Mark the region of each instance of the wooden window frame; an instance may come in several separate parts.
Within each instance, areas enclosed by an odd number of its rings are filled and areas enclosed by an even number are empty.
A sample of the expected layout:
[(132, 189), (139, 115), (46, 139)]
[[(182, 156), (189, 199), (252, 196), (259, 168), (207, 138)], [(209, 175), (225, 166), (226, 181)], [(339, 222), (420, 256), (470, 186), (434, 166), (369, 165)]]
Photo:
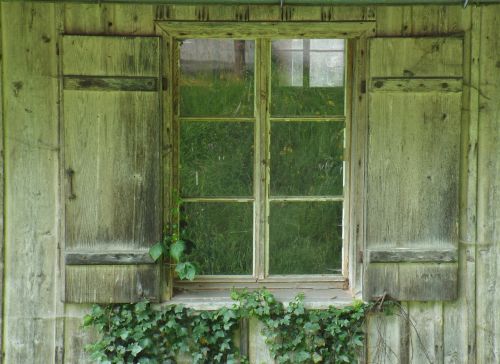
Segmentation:
[[(179, 61), (180, 57), (179, 40), (191, 38), (198, 39), (246, 39), (255, 41), (256, 64), (264, 62), (262, 66), (255, 69), (255, 102), (256, 112), (254, 117), (231, 118), (223, 117), (223, 121), (255, 122), (254, 137), (255, 148), (254, 159), (254, 198), (205, 198), (183, 199), (187, 202), (255, 202), (253, 227), (254, 231), (253, 275), (233, 275), (199, 276), (192, 282), (176, 280), (175, 288), (191, 290), (200, 290), (266, 287), (272, 289), (351, 289), (357, 292), (361, 287), (356, 283), (361, 281), (361, 265), (357, 253), (363, 250), (363, 228), (362, 224), (364, 212), (363, 203), (359, 201), (364, 197), (364, 173), (365, 135), (366, 120), (357, 121), (356, 132), (352, 133), (353, 99), (363, 99), (362, 106), (353, 114), (362, 119), (366, 117), (363, 85), (366, 71), (364, 52), (366, 48), (366, 38), (375, 34), (374, 22), (334, 22), (322, 23), (302, 22), (298, 23), (276, 22), (201, 22), (157, 21), (160, 33), (165, 39), (167, 58), (165, 76), (169, 82), (165, 93), (166, 129), (172, 131), (165, 135), (172, 157), (168, 162), (170, 174), (165, 176), (166, 185), (164, 206), (171, 206), (175, 202), (171, 193), (172, 186), (179, 187), (178, 169), (179, 165), (179, 134), (180, 120), (216, 121), (222, 118), (180, 117), (178, 112), (179, 96), (177, 91), (180, 69)], [(267, 107), (270, 103), (271, 39), (294, 39), (341, 38), (346, 40), (345, 85), (345, 105), (344, 116), (322, 117), (270, 117)], [(344, 153), (344, 197), (334, 196), (268, 198), (269, 172), (269, 130), (271, 122), (292, 121), (299, 118), (308, 121), (318, 121), (345, 122)], [(269, 210), (270, 199), (305, 201), (343, 201), (343, 235), (342, 274), (338, 275), (268, 275), (269, 226), (267, 217), (262, 221), (262, 214)], [(352, 138), (360, 139), (355, 146), (351, 145)], [(266, 107), (257, 108), (257, 103), (264, 103)], [(164, 222), (169, 223), (170, 217), (166, 216)], [(359, 158), (359, 164), (350, 161)], [(264, 176), (266, 183), (260, 182)]]

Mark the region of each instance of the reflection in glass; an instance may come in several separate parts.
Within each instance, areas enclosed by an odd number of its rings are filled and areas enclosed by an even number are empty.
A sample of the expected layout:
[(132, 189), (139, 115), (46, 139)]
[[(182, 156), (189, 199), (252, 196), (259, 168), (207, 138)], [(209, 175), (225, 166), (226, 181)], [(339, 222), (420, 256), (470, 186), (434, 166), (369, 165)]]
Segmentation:
[(253, 116), (254, 92), (254, 41), (244, 40), (234, 40), (226, 39), (222, 40), (208, 39), (187, 39), (182, 42), (180, 49), (180, 116), (230, 116), (234, 117)]
[(344, 115), (344, 40), (340, 39), (292, 39), (272, 41), (272, 79), (271, 116), (311, 116)]
[(270, 274), (340, 274), (342, 263), (342, 202), (271, 202), (270, 215), (269, 270)]
[(186, 239), (194, 243), (194, 248), (187, 258), (197, 264), (199, 268), (198, 274), (205, 275), (227, 275), (252, 274), (253, 228), (253, 203), (225, 203), (215, 202), (213, 203), (184, 203), (181, 215), (185, 218)]
[(284, 196), (343, 195), (343, 176), (344, 124), (339, 122), (273, 122), (271, 126), (271, 155), (270, 178), (270, 190), (271, 196)]
[(234, 196), (253, 196), (253, 123), (247, 122), (206, 122), (184, 121), (181, 124), (180, 149), (180, 184), (182, 197)]

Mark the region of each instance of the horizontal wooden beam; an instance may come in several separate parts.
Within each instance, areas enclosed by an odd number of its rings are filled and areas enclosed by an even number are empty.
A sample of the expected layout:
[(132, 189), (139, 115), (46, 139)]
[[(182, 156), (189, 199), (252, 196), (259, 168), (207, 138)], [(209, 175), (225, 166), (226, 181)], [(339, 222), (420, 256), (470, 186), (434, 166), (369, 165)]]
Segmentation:
[(67, 252), (65, 255), (65, 261), (66, 265), (120, 265), (143, 264), (150, 264), (154, 263), (148, 252), (113, 252), (101, 253), (79, 252)]
[(439, 264), (433, 263), (398, 263), (390, 264), (382, 262), (382, 263), (369, 263), (364, 275), (363, 299), (368, 301), (379, 298), (385, 295), (389, 298), (401, 301), (451, 301), (456, 299), (458, 295), (458, 263), (443, 263)]
[(179, 117), (180, 122), (232, 122), (236, 123), (241, 122), (250, 122), (254, 123), (255, 122), (255, 118), (247, 117)]
[(65, 90), (80, 90), (85, 91), (89, 90), (100, 91), (158, 91), (158, 80), (153, 77), (120, 77), (98, 76), (65, 75), (63, 79), (63, 86)]
[(373, 263), (400, 263), (398, 262), (423, 263), (425, 262), (432, 263), (454, 262), (458, 261), (458, 249), (453, 248), (439, 249), (422, 249), (400, 248), (396, 248), (394, 249), (368, 250), (368, 262)]
[[(91, 3), (96, 4), (117, 3), (151, 4), (174, 5), (208, 5), (212, 4), (217, 5), (281, 5), (281, 0), (64, 0), (60, 1), (52, 0), (38, 0), (38, 2), (79, 3)], [(408, 1), (402, 0), (283, 0), (283, 5), (374, 5), (407, 5), (426, 4), (449, 5), (463, 5), (467, 3), (463, 0), (412, 0)], [(490, 3), (494, 3), (498, 0), (475, 0), (468, 2), (473, 4)], [(20, 1), (18, 0), (6, 0), (9, 1)]]
[(339, 122), (344, 123), (346, 118), (344, 117), (346, 116), (325, 116), (323, 117), (270, 117), (270, 121), (273, 122)]
[(375, 21), (342, 21), (325, 23), (315, 22), (203, 22), (168, 21), (157, 21), (156, 23), (167, 33), (175, 38), (203, 38), (226, 37), (244, 39), (267, 38), (319, 38), (323, 37), (332, 38), (354, 38), (365, 34), (370, 35), (375, 35)]
[(451, 92), (462, 92), (462, 78), (372, 78), (370, 85), (370, 91), (375, 92)]

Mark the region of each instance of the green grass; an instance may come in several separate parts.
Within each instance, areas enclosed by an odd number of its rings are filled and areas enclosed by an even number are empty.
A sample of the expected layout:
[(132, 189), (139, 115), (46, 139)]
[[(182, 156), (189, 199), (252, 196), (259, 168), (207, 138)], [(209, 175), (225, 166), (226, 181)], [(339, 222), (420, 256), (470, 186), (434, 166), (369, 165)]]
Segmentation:
[[(184, 122), (181, 128), (181, 196), (253, 196), (253, 127), (252, 123)], [(272, 205), (270, 219), (270, 273), (275, 274), (325, 274), (337, 272), (341, 268), (342, 248), (341, 231), (342, 213), (341, 203), (315, 203), (298, 202)], [(302, 124), (280, 123), (272, 132), (271, 192), (280, 195), (319, 194), (342, 195), (343, 126), (339, 124), (311, 123)], [(196, 247), (189, 258), (200, 266), (200, 274), (252, 274), (253, 207), (251, 203), (235, 203), (184, 203), (184, 214), (187, 219), (187, 238), (195, 242)], [(181, 116), (223, 116), (230, 117), (253, 116), (253, 75), (247, 73), (243, 79), (229, 78), (215, 74), (183, 80), (181, 84)], [(311, 116), (342, 115), (344, 111), (344, 88), (312, 88), (274, 87), (271, 113), (276, 116)]]

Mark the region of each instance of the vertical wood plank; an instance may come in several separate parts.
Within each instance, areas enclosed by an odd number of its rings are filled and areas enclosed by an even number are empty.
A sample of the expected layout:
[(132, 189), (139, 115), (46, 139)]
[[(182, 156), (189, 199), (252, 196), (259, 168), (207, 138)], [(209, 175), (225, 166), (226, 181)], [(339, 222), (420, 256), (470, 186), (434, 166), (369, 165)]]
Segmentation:
[[(366, 325), (366, 348), (367, 354), (366, 358), (368, 363), (404, 364), (408, 363), (408, 347), (409, 333), (408, 328), (409, 324), (407, 319), (404, 315), (396, 314), (392, 315), (378, 314), (369, 314)], [(405, 309), (405, 304), (402, 308)]]
[(264, 337), (261, 333), (263, 327), (263, 323), (254, 318), (249, 320), (249, 357), (250, 363), (255, 364), (272, 364), (276, 362), (272, 358)]
[(497, 363), (500, 359), (500, 317), (497, 312), (500, 300), (500, 129), (500, 109), (498, 101), (500, 97), (500, 39), (497, 34), (500, 27), (500, 5), (481, 7), (481, 29), (479, 95), (478, 177), (477, 226), (476, 280), (477, 284), (476, 295), (477, 329), (477, 363)]
[(405, 12), (405, 8), (400, 6), (399, 7), (391, 6), (377, 6), (376, 9), (376, 32), (377, 36), (397, 36), (403, 34), (403, 29), (404, 25), (403, 21), (405, 18), (404, 14)]
[(410, 351), (409, 355), (411, 363), (420, 364), (426, 363), (431, 364), (438, 364), (443, 362), (443, 315), (441, 302), (432, 303), (418, 302), (410, 302), (408, 306), (408, 311), (410, 319), (410, 325), (409, 329), (410, 335)]
[(53, 363), (55, 359), (55, 333), (56, 299), (55, 282), (58, 235), (58, 156), (57, 109), (57, 66), (54, 4), (17, 3), (2, 3), (3, 75), (5, 150), (5, 214), (9, 217), (5, 226), (5, 247), (4, 350), (6, 363)]
[(367, 81), (367, 40), (363, 38), (350, 43), (354, 54), (354, 65), (352, 93), (352, 103), (351, 107), (352, 111), (351, 134), (351, 150), (356, 158), (350, 157), (350, 164), (351, 171), (350, 180), (350, 195), (351, 203), (349, 221), (350, 227), (349, 245), (349, 273), (351, 288), (356, 295), (361, 295), (363, 274), (362, 259), (362, 252), (364, 251), (365, 239), (365, 217), (366, 187), (365, 183), (367, 151), (367, 141), (368, 135), (367, 131), (368, 113), (367, 93), (362, 87)]
[(447, 17), (454, 28), (458, 24), (466, 29), (464, 40), (463, 110), (471, 110), (462, 113), (461, 164), (460, 173), (461, 177), (460, 196), (459, 267), (459, 298), (454, 302), (448, 302), (444, 304), (443, 319), (444, 330), (443, 341), (444, 363), (475, 363), (475, 254), (476, 232), (477, 148), (478, 106), (479, 67), (478, 63), (481, 25), (478, 7), (469, 7), (458, 14), (451, 15), (448, 11)]
[[(61, 203), (63, 196), (61, 185), (63, 174), (60, 161), (64, 160), (63, 152), (60, 148), (59, 158), (58, 173), (59, 178), (58, 182), (58, 206), (60, 206), (58, 224), (58, 249), (57, 256), (55, 288), (56, 292), (56, 310), (55, 341), (55, 364), (64, 364), (64, 347), (65, 341), (64, 332), (65, 326), (64, 309), (64, 284), (65, 280), (64, 257), (64, 248), (65, 236), (63, 207)], [(64, 32), (64, 4), (57, 4), (54, 6), (55, 16), (55, 30), (58, 35), (56, 49), (62, 50), (62, 35)], [(62, 78), (58, 77), (58, 113), (57, 117), (58, 121), (58, 144), (62, 146), (61, 130), (63, 117), (62, 113), (63, 107), (63, 99)], [(57, 73), (59, 77), (62, 73), (62, 57), (58, 57), (57, 68)]]
[(0, 306), (0, 353), (3, 353), (3, 321), (4, 283), (4, 226), (4, 169), (4, 119), (3, 115), (4, 105), (4, 91), (3, 68), (3, 52), (2, 41), (3, 37), (2, 28), (2, 7), (0, 3), (0, 301), (3, 303)]
[(64, 362), (70, 364), (74, 363), (83, 364), (90, 364), (94, 362), (90, 360), (89, 353), (85, 351), (85, 346), (96, 341), (99, 337), (97, 331), (92, 328), (82, 328), (83, 317), (91, 311), (91, 305), (78, 304), (65, 304), (65, 313), (64, 311), (65, 320), (64, 343), (65, 341), (64, 354)]
[(124, 4), (72, 4), (68, 3), (64, 5), (65, 9), (65, 16), (64, 29), (67, 34), (112, 34), (135, 35), (147, 35), (154, 34), (154, 5)]

